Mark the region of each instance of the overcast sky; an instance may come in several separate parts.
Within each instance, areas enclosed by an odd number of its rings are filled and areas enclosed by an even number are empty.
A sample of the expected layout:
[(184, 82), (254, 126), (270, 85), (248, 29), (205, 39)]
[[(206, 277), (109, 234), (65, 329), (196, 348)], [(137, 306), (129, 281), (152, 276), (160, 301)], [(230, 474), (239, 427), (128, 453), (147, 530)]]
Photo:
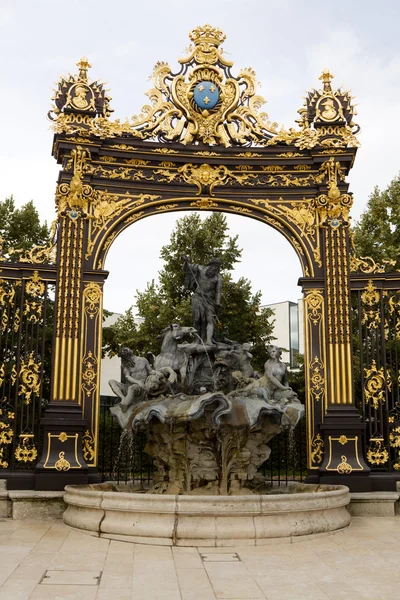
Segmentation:
[[(375, 184), (384, 189), (399, 171), (400, 103), (400, 82), (399, 1), (350, 0), (318, 3), (313, 0), (203, 0), (199, 2), (180, 0), (155, 0), (151, 2), (88, 0), (70, 0), (66, 3), (43, 0), (0, 0), (0, 86), (0, 200), (13, 193), (18, 205), (33, 199), (42, 219), (52, 221), (54, 214), (54, 196), (58, 167), (51, 156), (52, 134), (46, 115), (49, 109), (53, 85), (61, 74), (76, 73), (75, 63), (83, 55), (88, 56), (92, 65), (91, 75), (106, 81), (112, 95), (113, 118), (124, 118), (138, 113), (147, 99), (143, 94), (152, 86), (148, 78), (157, 60), (168, 61), (173, 71), (189, 43), (188, 32), (194, 27), (208, 22), (226, 31), (225, 52), (234, 63), (234, 74), (248, 65), (255, 69), (270, 118), (287, 127), (292, 126), (306, 90), (320, 85), (318, 77), (326, 66), (336, 75), (332, 85), (351, 88), (358, 104), (357, 122), (362, 126), (361, 143), (349, 181), (354, 197), (353, 218), (359, 217)], [(105, 307), (121, 313), (133, 303), (135, 290), (143, 288), (160, 270), (159, 250), (168, 240), (176, 218), (173, 214), (153, 216), (134, 224), (117, 238), (110, 250), (106, 264), (110, 274), (105, 290)], [(264, 224), (243, 217), (228, 216), (232, 234), (239, 234), (239, 243), (244, 248), (243, 259), (235, 273), (252, 279), (254, 291), (261, 289), (266, 304), (300, 297), (300, 290), (295, 283), (301, 274), (298, 259), (286, 240)]]

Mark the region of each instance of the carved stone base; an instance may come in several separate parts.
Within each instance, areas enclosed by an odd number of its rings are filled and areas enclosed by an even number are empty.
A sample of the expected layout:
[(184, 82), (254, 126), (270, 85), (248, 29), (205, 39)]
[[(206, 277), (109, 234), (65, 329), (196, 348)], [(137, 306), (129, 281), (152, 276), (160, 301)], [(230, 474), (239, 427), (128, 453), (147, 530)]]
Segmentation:
[(50, 404), (41, 422), (43, 430), (43, 451), (42, 456), (35, 470), (35, 490), (63, 490), (65, 485), (76, 484), (88, 484), (88, 467), (82, 455), (82, 436), (87, 427), (87, 423), (82, 417), (82, 408), (76, 403), (59, 401)]
[(239, 493), (254, 477), (258, 468), (269, 456), (271, 451), (266, 443), (281, 431), (280, 426), (267, 418), (263, 418), (256, 431), (252, 431), (247, 427), (222, 426), (217, 429), (211, 427), (210, 419), (206, 416), (193, 422), (175, 425), (172, 431), (168, 425), (157, 422), (152, 423), (147, 430), (148, 442), (144, 450), (153, 456), (156, 469), (153, 484), (153, 492), (172, 494), (211, 494), (222, 495)]
[(348, 486), (351, 491), (358, 492), (371, 491), (372, 487), (370, 476), (370, 469), (364, 460), (362, 446), (362, 437), (366, 427), (361, 421), (359, 413), (353, 405), (337, 405), (329, 407), (324, 422), (319, 426), (324, 439), (325, 456), (319, 471), (319, 482), (325, 484), (336, 484)]

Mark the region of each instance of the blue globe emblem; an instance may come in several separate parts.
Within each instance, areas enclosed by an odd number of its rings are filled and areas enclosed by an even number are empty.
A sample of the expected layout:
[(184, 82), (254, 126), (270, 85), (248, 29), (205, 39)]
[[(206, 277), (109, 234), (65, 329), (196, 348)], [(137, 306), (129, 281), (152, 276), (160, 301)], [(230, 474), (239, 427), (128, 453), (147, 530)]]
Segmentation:
[(208, 110), (213, 109), (217, 104), (220, 97), (220, 91), (218, 87), (212, 82), (208, 81), (200, 81), (196, 86), (194, 90), (193, 95), (194, 101), (199, 108), (203, 110), (207, 109)]
[(335, 228), (339, 226), (340, 225), (340, 221), (336, 218), (333, 218), (331, 222), (331, 226)]
[(77, 211), (75, 209), (71, 209), (69, 213), (70, 218), (75, 220), (76, 219), (77, 219), (79, 215)]

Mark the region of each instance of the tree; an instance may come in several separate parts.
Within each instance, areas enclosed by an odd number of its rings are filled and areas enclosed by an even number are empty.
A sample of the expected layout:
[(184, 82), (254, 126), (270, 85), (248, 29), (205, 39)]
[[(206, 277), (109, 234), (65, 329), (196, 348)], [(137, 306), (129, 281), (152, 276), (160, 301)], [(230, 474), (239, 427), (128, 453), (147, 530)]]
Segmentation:
[[(49, 229), (46, 222), (41, 224), (38, 212), (32, 201), (28, 202), (19, 209), (15, 207), (15, 202), (12, 195), (0, 203), (0, 233), (2, 245), (1, 254), (11, 260), (18, 260), (19, 255), (30, 250), (36, 245), (44, 245), (49, 243), (50, 237)], [(24, 252), (16, 252), (17, 249)]]
[(197, 212), (184, 217), (178, 221), (175, 230), (171, 233), (170, 243), (162, 248), (160, 254), (165, 263), (159, 274), (158, 284), (154, 280), (141, 292), (137, 291), (136, 302), (137, 315), (143, 320), (141, 324), (135, 324), (132, 307), (105, 333), (105, 347), (108, 352), (115, 353), (121, 345), (127, 345), (139, 355), (150, 351), (157, 355), (161, 349), (157, 338), (164, 327), (173, 322), (184, 324), (192, 324), (190, 292), (183, 286), (182, 254), (188, 254), (193, 263), (206, 264), (212, 257), (218, 257), (221, 261), (221, 271), (223, 279), (222, 306), (218, 317), (217, 330), (228, 338), (240, 343), (252, 342), (255, 368), (261, 370), (267, 358), (266, 346), (272, 339), (272, 319), (273, 311), (269, 309), (261, 309), (261, 293), (252, 294), (250, 281), (241, 277), (237, 282), (233, 281), (230, 271), (239, 260), (242, 253), (237, 244), (238, 236), (230, 237), (225, 215), (214, 212), (203, 221)]
[(383, 264), (387, 261), (394, 261), (389, 270), (400, 270), (400, 173), (382, 193), (377, 186), (369, 198), (366, 209), (353, 229), (355, 249), (359, 257), (371, 257), (375, 262)]

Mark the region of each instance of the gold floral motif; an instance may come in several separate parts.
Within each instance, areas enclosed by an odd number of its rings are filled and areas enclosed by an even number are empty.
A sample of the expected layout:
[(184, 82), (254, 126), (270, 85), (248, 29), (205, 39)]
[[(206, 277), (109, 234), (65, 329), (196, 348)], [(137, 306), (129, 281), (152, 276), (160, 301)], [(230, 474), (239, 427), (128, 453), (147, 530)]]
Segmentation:
[(346, 435), (342, 434), (339, 438), (338, 441), (341, 445), (345, 445), (348, 441), (348, 439)]
[(236, 170), (241, 171), (246, 171), (253, 170), (253, 166), (245, 164), (241, 165), (237, 165), (236, 167)]
[(68, 434), (67, 436), (66, 432), (61, 432), (59, 436), (58, 435), (58, 440), (62, 442), (62, 443), (66, 441), (68, 438)]
[(241, 214), (252, 214), (252, 211), (249, 209), (245, 207), (240, 207), (231, 205), (229, 208), (234, 211)]
[(154, 175), (149, 170), (145, 171), (141, 169), (135, 168), (125, 167), (121, 166), (114, 169), (107, 169), (100, 165), (93, 168), (93, 175), (100, 178), (112, 179), (113, 180), (117, 179), (133, 181), (154, 181)]
[(276, 172), (283, 171), (286, 167), (282, 165), (266, 165), (268, 166), (263, 166), (261, 167), (263, 171), (268, 172)]
[(165, 148), (156, 148), (152, 149), (152, 152), (155, 152), (165, 154), (179, 154), (179, 152), (178, 151), (171, 148), (167, 148), (163, 147)]
[(40, 296), (44, 294), (45, 290), (45, 285), (37, 270), (35, 270), (31, 278), (27, 281), (25, 289), (27, 293), (33, 296)]
[(14, 320), (13, 329), (16, 334), (18, 332), (21, 325), (21, 313), (18, 307), (14, 315)]
[(358, 257), (353, 253), (350, 258), (350, 269), (353, 273), (358, 271), (366, 274), (379, 273), (384, 273), (387, 267), (395, 265), (395, 260), (382, 260), (382, 263), (377, 263), (370, 257)]
[(190, 203), (190, 206), (201, 209), (202, 210), (207, 210), (211, 208), (217, 208), (218, 204), (214, 202), (211, 198), (199, 198), (199, 199), (195, 201)]
[(33, 462), (36, 460), (38, 453), (34, 443), (32, 434), (21, 434), (19, 438), (22, 438), (21, 443), (17, 445), (14, 453), (16, 460), (25, 463), (29, 462)]
[(156, 210), (162, 212), (173, 210), (179, 206), (178, 204), (174, 203), (173, 204), (163, 205), (156, 207)]
[(324, 393), (325, 387), (324, 366), (321, 360), (316, 355), (309, 367), (310, 371), (310, 393), (313, 398), (316, 402), (319, 402)]
[(108, 163), (116, 162), (117, 160), (118, 159), (112, 156), (101, 156), (100, 155), (99, 160), (103, 162)]
[(5, 449), (3, 446), (1, 449), (0, 447), (0, 469), (2, 468), (7, 469), (9, 464), (8, 461), (4, 459), (4, 455)]
[(311, 455), (311, 460), (312, 464), (318, 465), (322, 463), (324, 452), (324, 442), (320, 434), (318, 433), (313, 440), (311, 446), (312, 446)]
[(98, 362), (90, 350), (85, 357), (82, 362), (83, 367), (82, 376), (82, 389), (89, 398), (97, 387), (97, 366)]
[(206, 151), (197, 151), (196, 154), (200, 156), (220, 156), (220, 154), (216, 152)]
[(300, 157), (304, 156), (303, 153), (295, 152), (287, 152), (283, 153), (277, 154), (277, 157), (288, 158)]
[(379, 302), (380, 298), (380, 294), (376, 287), (373, 285), (373, 281), (369, 280), (367, 285), (361, 295), (362, 302), (369, 306), (373, 306)]
[(131, 216), (126, 219), (126, 223), (132, 223), (138, 220), (143, 217), (144, 213), (145, 212), (141, 211), (131, 215)]
[(347, 463), (347, 458), (344, 454), (341, 457), (341, 462), (337, 467), (337, 471), (338, 473), (347, 475), (352, 473), (353, 469), (349, 463)]
[(55, 463), (55, 469), (58, 471), (68, 471), (71, 467), (70, 463), (69, 462), (65, 457), (65, 452), (61, 451), (59, 454), (59, 458)]
[(94, 440), (93, 436), (89, 430), (86, 430), (82, 438), (83, 448), (83, 456), (86, 462), (89, 463), (93, 462), (95, 455), (94, 444)]
[(366, 380), (364, 390), (365, 400), (367, 404), (371, 404), (374, 409), (378, 409), (380, 404), (385, 403), (386, 397), (386, 389), (391, 390), (391, 379), (389, 373), (386, 378), (383, 365), (378, 371), (376, 364), (377, 361), (373, 360), (370, 369), (364, 368), (364, 373)]
[(371, 438), (370, 441), (367, 452), (367, 459), (370, 464), (383, 465), (388, 461), (389, 457), (389, 453), (385, 447), (383, 438)]
[(390, 446), (396, 448), (400, 448), (400, 426), (396, 426), (398, 427), (393, 427), (390, 431), (389, 436), (389, 440)]
[(143, 159), (138, 159), (134, 158), (136, 159), (125, 159), (125, 164), (126, 164), (137, 167), (140, 166), (145, 166), (150, 164), (150, 161), (142, 160)]
[(35, 362), (34, 352), (31, 352), (27, 357), (21, 360), (19, 378), (20, 382), (18, 394), (20, 396), (24, 396), (24, 403), (27, 405), (31, 403), (31, 397), (39, 394), (40, 390), (41, 380), (40, 378), (41, 362)]
[(293, 169), (299, 171), (307, 171), (312, 169), (312, 167), (311, 165), (303, 164), (299, 164), (295, 166), (294, 165)]
[(9, 306), (14, 306), (15, 291), (15, 287), (11, 285), (5, 280), (0, 278), (0, 306), (11, 305)]
[(251, 174), (238, 174), (233, 172), (223, 165), (217, 166), (212, 166), (207, 164), (203, 164), (199, 166), (188, 163), (179, 168), (177, 173), (181, 174), (186, 183), (195, 185), (198, 189), (197, 195), (201, 194), (204, 187), (212, 197), (214, 187), (223, 185), (229, 181), (234, 181), (243, 185), (255, 176)]
[(305, 297), (305, 301), (309, 312), (308, 317), (312, 323), (316, 325), (321, 321), (322, 313), (322, 309), (324, 302), (324, 298), (321, 291), (317, 289), (306, 290)]
[(25, 300), (24, 307), (23, 315), (28, 317), (28, 320), (33, 323), (38, 323), (42, 317), (43, 311), (42, 302), (30, 302), (27, 300)]
[(14, 435), (13, 423), (15, 419), (15, 414), (6, 405), (2, 404), (0, 410), (0, 468), (8, 468), (9, 464), (5, 457), (6, 450), (5, 446), (11, 444), (13, 439)]
[(247, 151), (248, 152), (238, 153), (237, 156), (240, 157), (250, 158), (257, 157), (261, 157), (262, 155), (258, 153)]
[(100, 309), (100, 304), (102, 296), (102, 290), (99, 284), (94, 282), (90, 282), (84, 286), (83, 296), (85, 301), (85, 311), (89, 316), (92, 319), (97, 315)]

